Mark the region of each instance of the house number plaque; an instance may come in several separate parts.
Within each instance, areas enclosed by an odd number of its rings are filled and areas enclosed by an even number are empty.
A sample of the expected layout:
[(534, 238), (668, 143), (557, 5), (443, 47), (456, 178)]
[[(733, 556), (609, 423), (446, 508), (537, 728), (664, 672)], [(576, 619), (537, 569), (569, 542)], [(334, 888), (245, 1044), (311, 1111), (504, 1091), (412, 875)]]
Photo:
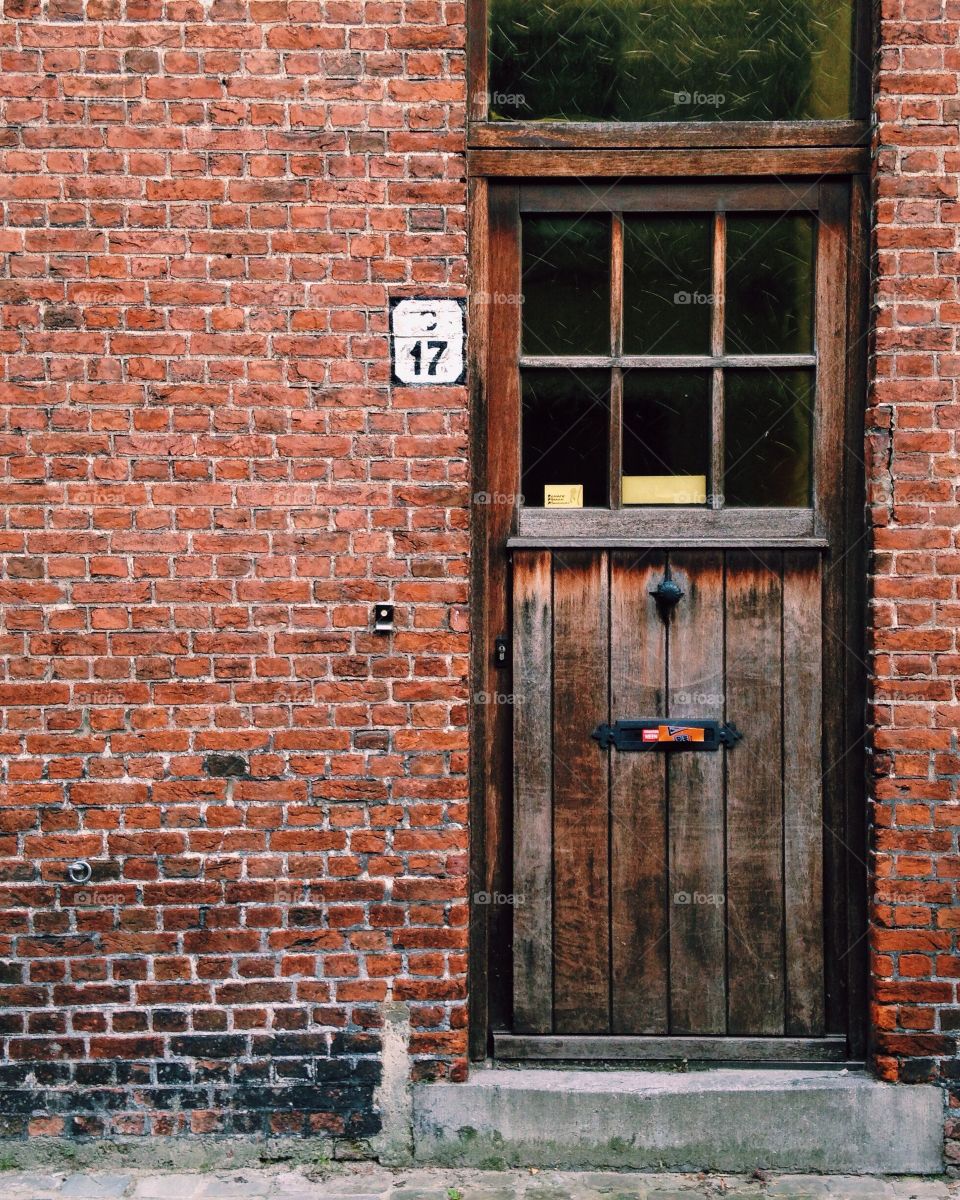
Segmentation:
[(391, 300), (391, 341), (394, 382), (405, 385), (420, 386), (453, 385), (462, 383), (465, 377), (465, 314), (463, 301), (449, 298), (403, 298)]

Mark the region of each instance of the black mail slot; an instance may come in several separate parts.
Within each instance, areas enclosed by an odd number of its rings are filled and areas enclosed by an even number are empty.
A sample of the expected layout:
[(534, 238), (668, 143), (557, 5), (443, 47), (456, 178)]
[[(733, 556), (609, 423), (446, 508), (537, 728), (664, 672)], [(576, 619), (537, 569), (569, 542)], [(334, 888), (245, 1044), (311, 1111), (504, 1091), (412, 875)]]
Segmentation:
[(620, 751), (658, 751), (671, 750), (716, 751), (722, 746), (733, 747), (743, 736), (733, 724), (710, 720), (696, 720), (652, 718), (642, 719), (617, 721), (614, 725), (600, 724), (591, 735), (605, 749), (613, 745)]

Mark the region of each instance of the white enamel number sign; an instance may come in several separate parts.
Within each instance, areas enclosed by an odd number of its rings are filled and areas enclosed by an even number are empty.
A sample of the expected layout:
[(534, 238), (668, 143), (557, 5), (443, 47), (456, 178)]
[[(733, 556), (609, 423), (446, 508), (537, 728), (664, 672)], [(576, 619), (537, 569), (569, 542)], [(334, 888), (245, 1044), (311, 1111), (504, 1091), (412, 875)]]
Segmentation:
[(394, 381), (402, 384), (425, 386), (457, 384), (463, 382), (465, 374), (465, 323), (463, 302), (456, 299), (419, 299), (405, 298), (391, 302), (391, 335)]

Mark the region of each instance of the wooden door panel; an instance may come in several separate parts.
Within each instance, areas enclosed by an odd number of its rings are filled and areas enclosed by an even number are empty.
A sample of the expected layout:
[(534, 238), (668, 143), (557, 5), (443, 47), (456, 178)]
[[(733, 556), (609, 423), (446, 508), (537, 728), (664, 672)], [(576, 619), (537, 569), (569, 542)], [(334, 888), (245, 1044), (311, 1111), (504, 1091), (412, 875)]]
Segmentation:
[(553, 723), (554, 1009), (555, 1029), (562, 1033), (600, 1033), (609, 1031), (610, 985), (609, 910), (609, 811), (607, 755), (589, 735), (608, 718), (609, 646), (608, 612), (609, 584), (606, 553), (566, 552), (554, 556), (553, 597)]
[[(722, 1034), (726, 1032), (726, 937), (724, 913), (724, 754), (679, 753), (669, 759), (670, 935), (670, 994), (671, 1034)], [(724, 682), (724, 567), (722, 551), (680, 553), (671, 556), (672, 576), (686, 594), (671, 615), (669, 627), (669, 712), (672, 717), (723, 719)]]
[[(515, 798), (515, 1034), (602, 1035), (621, 1038), (823, 1038), (824, 1034), (824, 945), (822, 800), (822, 573), (818, 551), (538, 551), (514, 554)], [(606, 721), (656, 716), (726, 720), (737, 724), (744, 739), (729, 751), (603, 752), (590, 734)], [(650, 594), (668, 569), (685, 596), (665, 621)]]
[(523, 901), (514, 905), (514, 1025), (518, 1032), (547, 1033), (553, 1028), (552, 910), (553, 871), (552, 862), (552, 757), (551, 753), (552, 671), (552, 560), (548, 551), (517, 556), (514, 566), (513, 593), (514, 650), (513, 655), (514, 774), (514, 894)]
[[(610, 755), (611, 853), (612, 1032), (625, 1035), (666, 1034), (669, 1027), (669, 916), (667, 864), (666, 761), (658, 754)], [(663, 576), (666, 558), (660, 551), (619, 553), (611, 556), (611, 630), (610, 635), (611, 713), (666, 715), (666, 631), (649, 594)]]
[(727, 758), (727, 946), (730, 1033), (784, 1034), (783, 911), (782, 878), (782, 655), (781, 632), (782, 590), (779, 556), (740, 551), (728, 554), (726, 598), (726, 710), (744, 734), (744, 739)]
[(822, 653), (817, 653), (823, 638), (822, 583), (819, 560), (800, 552), (785, 552), (783, 569), (784, 783), (784, 888), (786, 985), (786, 1033), (794, 1035), (819, 1035), (825, 1030), (824, 941), (823, 742), (823, 704)]

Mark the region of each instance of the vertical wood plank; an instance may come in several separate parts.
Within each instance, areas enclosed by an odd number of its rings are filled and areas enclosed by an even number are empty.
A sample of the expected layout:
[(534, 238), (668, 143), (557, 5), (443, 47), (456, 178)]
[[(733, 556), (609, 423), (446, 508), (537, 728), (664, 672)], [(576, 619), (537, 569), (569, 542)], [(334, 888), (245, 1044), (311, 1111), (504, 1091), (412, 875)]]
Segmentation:
[(782, 797), (782, 590), (780, 554), (739, 551), (727, 555), (726, 589), (727, 717), (739, 727), (744, 740), (727, 753), (727, 918), (728, 1032), (732, 1035), (778, 1035), (784, 1032), (783, 810)]
[[(820, 186), (820, 211), (817, 226), (817, 418), (814, 441), (815, 502), (818, 528), (830, 541), (831, 553), (825, 563), (822, 624), (824, 712), (830, 715), (823, 728), (823, 803), (825, 824), (830, 833), (825, 840), (826, 972), (828, 1029), (837, 1032), (848, 1032), (849, 982), (849, 946), (859, 938), (865, 927), (856, 931), (848, 925), (851, 888), (851, 843), (847, 836), (846, 770), (849, 747), (844, 730), (847, 697), (844, 685), (845, 661), (853, 644), (844, 634), (846, 556), (844, 552), (843, 489), (845, 402), (848, 385), (846, 338), (849, 299), (847, 230), (849, 223), (848, 189), (844, 184), (825, 183)], [(865, 1007), (867, 997), (860, 995), (859, 1003)], [(855, 453), (861, 457), (862, 439)], [(862, 737), (863, 726), (855, 736)]]
[(844, 1014), (850, 1057), (859, 1059), (867, 1053), (868, 972), (867, 933), (868, 865), (866, 795), (866, 633), (868, 626), (867, 581), (867, 545), (865, 521), (865, 467), (863, 457), (867, 369), (870, 292), (870, 206), (869, 181), (860, 176), (851, 182), (848, 228), (848, 315), (843, 352), (847, 367), (844, 437), (844, 508), (841, 545), (834, 552), (843, 560), (843, 575), (836, 583), (844, 595), (843, 715), (844, 779), (844, 842), (848, 850), (848, 876), (846, 885), (848, 944), (842, 962), (847, 978), (848, 1011)]
[[(610, 750), (612, 1032), (618, 1034), (662, 1034), (668, 1032), (668, 955), (669, 951), (665, 758), (661, 753), (620, 753)], [(664, 554), (648, 551), (612, 555), (610, 573), (610, 665), (611, 721), (666, 714), (666, 631), (649, 593), (663, 575)]]
[(516, 553), (514, 557), (513, 618), (514, 814), (514, 893), (521, 900), (513, 905), (514, 939), (514, 1030), (523, 1033), (548, 1033), (552, 1031), (552, 757), (551, 752), (552, 712), (551, 665), (552, 603), (551, 556), (549, 552)]
[(554, 555), (554, 709), (553, 732), (554, 849), (554, 1026), (557, 1033), (602, 1033), (609, 1032), (610, 981), (609, 960), (609, 831), (607, 754), (590, 736), (598, 724), (608, 721), (609, 613), (607, 555), (599, 552), (565, 552)]
[(843, 450), (844, 406), (847, 378), (845, 333), (848, 316), (848, 267), (846, 237), (850, 211), (847, 190), (843, 184), (821, 184), (816, 256), (816, 339), (817, 353), (816, 402), (813, 441), (814, 504), (819, 531), (835, 543), (842, 530)]
[(856, 120), (869, 120), (873, 96), (871, 65), (874, 53), (874, 10), (871, 4), (861, 4), (854, 5), (854, 30), (852, 95), (851, 116)]
[(485, 121), (488, 117), (489, 104), (488, 87), (488, 39), (487, 0), (467, 0), (466, 14), (467, 18), (467, 83), (469, 95), (468, 118), (470, 122)]
[(822, 614), (820, 556), (785, 551), (783, 572), (784, 776), (784, 887), (786, 986), (786, 1034), (820, 1036), (824, 1031), (824, 980), (822, 746), (822, 658), (820, 652)]
[[(725, 926), (724, 917), (724, 750), (714, 753), (676, 753), (669, 758), (670, 954), (670, 1032), (676, 1034), (722, 1034), (726, 1032)], [(671, 574), (686, 594), (672, 614), (669, 635), (669, 713), (672, 718), (723, 718), (724, 689), (723, 558), (719, 550), (671, 554)]]
[[(470, 802), (471, 840), (470, 869), (471, 894), (492, 889), (498, 847), (488, 844), (486, 807), (490, 797), (488, 752), (492, 738), (487, 715), (482, 707), (474, 705), (471, 709), (470, 748), (471, 797)], [(471, 590), (475, 635), (471, 648), (471, 694), (485, 690), (490, 672), (487, 588), (490, 574), (490, 529), (481, 506), (475, 506), (471, 515), (472, 543), (476, 550), (471, 559)], [(469, 1050), (472, 1060), (482, 1059), (487, 1054), (487, 1030), (491, 1014), (489, 913), (472, 905), (469, 935)], [(477, 481), (487, 479), (487, 399), (484, 388), (489, 306), (469, 304), (468, 370), (471, 419), (471, 460), (476, 464)], [(468, 219), (471, 239), (471, 290), (481, 295), (489, 286), (489, 189), (485, 179), (470, 182)], [(501, 1014), (509, 1014), (509, 996), (500, 991)], [(500, 861), (506, 866), (509, 847), (500, 847)]]
[[(520, 317), (515, 304), (472, 306), (472, 332), (468, 342), (476, 474), (473, 487), (499, 497), (515, 497), (520, 491), (519, 436), (503, 437), (502, 430), (520, 430), (519, 376)], [(471, 892), (512, 892), (512, 716), (508, 705), (473, 705), (472, 760), (473, 774)], [(495, 638), (509, 634), (511, 609), (507, 541), (517, 521), (517, 508), (511, 502), (472, 505), (474, 627), (479, 633), (473, 640), (474, 692), (493, 693), (510, 689), (510, 675), (494, 664)], [(488, 1053), (488, 1029), (509, 1023), (512, 1008), (511, 961), (511, 914), (507, 906), (473, 905), (471, 928), (471, 996), (470, 1053), (477, 1059)], [(517, 187), (482, 184), (473, 190), (471, 284), (485, 294), (518, 294), (520, 289), (519, 226), (519, 193)]]

